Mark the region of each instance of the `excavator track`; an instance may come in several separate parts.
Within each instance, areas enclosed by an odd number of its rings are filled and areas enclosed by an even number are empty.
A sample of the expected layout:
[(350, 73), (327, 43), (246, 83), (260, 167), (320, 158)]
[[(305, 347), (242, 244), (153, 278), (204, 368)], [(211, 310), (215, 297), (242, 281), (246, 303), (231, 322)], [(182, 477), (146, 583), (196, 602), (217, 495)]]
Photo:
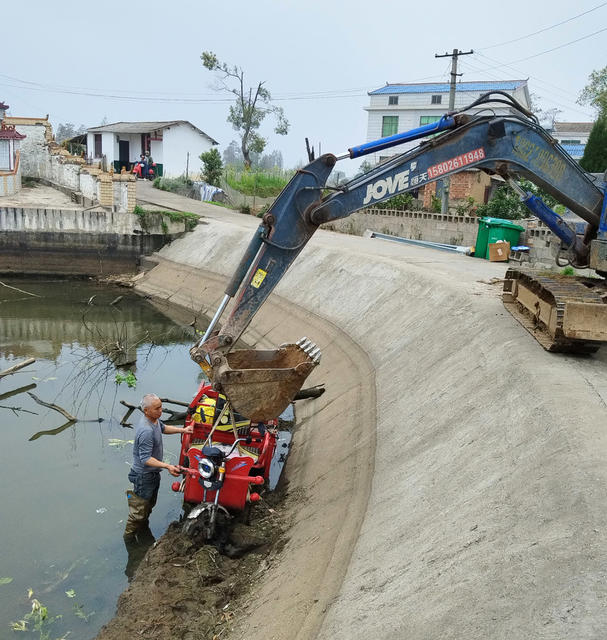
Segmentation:
[(596, 352), (603, 343), (607, 341), (607, 290), (604, 280), (587, 278), (577, 278), (554, 275), (544, 275), (531, 271), (510, 268), (505, 275), (503, 294), (504, 306), (537, 340), (547, 351), (587, 354)]

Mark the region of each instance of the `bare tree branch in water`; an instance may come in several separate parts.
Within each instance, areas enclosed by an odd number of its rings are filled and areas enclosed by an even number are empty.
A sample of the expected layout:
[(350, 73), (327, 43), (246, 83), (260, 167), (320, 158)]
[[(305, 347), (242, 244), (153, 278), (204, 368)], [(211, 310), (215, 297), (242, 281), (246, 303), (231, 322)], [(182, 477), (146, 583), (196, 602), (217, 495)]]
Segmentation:
[[(169, 418), (162, 422), (171, 423), (182, 422), (186, 416), (186, 412), (175, 411), (164, 406), (162, 411), (169, 414)], [(123, 417), (120, 423), (123, 426), (132, 426), (126, 422), (135, 409), (141, 411), (139, 406), (131, 404), (124, 400), (120, 400), (120, 403), (128, 409), (127, 413)], [(161, 398), (162, 403), (167, 402), (181, 406), (189, 406), (189, 403), (171, 400), (166, 398)]]
[(32, 297), (41, 298), (42, 296), (21, 289), (7, 284), (1, 281), (0, 280), (0, 285), (7, 288), (20, 292)]
[(62, 432), (71, 426), (77, 423), (77, 420), (69, 420), (59, 427), (49, 430), (40, 431), (36, 433), (29, 438), (29, 441), (33, 441), (39, 438), (44, 435), (56, 435)]
[(36, 412), (30, 411), (21, 407), (17, 407), (2, 405), (0, 405), (0, 408), (7, 409), (11, 410), (16, 415), (18, 415), (18, 412), (22, 412), (31, 414), (35, 415), (39, 415)]
[(1, 372), (0, 373), (0, 378), (11, 375), (17, 371), (36, 362), (36, 358), (29, 358), (24, 361), (15, 365)]
[(54, 410), (60, 413), (70, 421), (76, 422), (78, 419), (70, 414), (66, 410), (61, 407), (57, 405), (52, 403), (48, 403), (42, 400), (34, 394), (28, 391), (28, 395), (36, 402), (41, 405)]
[(32, 383), (21, 387), (5, 393), (0, 394), (0, 401), (4, 400), (19, 394), (30, 390), (36, 388), (36, 383)]

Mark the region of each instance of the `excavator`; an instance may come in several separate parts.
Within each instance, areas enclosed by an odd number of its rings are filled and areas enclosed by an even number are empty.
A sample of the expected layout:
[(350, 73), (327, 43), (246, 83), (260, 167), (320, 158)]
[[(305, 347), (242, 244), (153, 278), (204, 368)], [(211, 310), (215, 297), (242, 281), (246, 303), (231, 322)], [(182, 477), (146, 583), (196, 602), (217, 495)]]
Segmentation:
[[(524, 269), (509, 269), (505, 276), (503, 298), (506, 308), (531, 332), (545, 349), (558, 352), (593, 353), (607, 338), (607, 184), (594, 181), (539, 124), (538, 118), (507, 93), (497, 91), (484, 94), (463, 109), (447, 113), (436, 122), (351, 148), (341, 155), (323, 154), (298, 171), (265, 214), (226, 289), (225, 294), (205, 334), (190, 350), (191, 357), (207, 372), (216, 391), (226, 395), (235, 410), (251, 420), (261, 422), (275, 418), (287, 407), (321, 358), (320, 349), (308, 338), (267, 351), (233, 349), (244, 330), (319, 226), (350, 215), (356, 211), (466, 169), (475, 168), (504, 179), (516, 191), (527, 208), (561, 240), (558, 263), (595, 271), (596, 277), (567, 277), (540, 274)], [(353, 159), (407, 142), (423, 139), (419, 145), (338, 187), (327, 188), (327, 181), (338, 160)], [(518, 181), (524, 178), (532, 182), (587, 222), (582, 236), (535, 194), (524, 192)], [(215, 328), (232, 298), (231, 312), (219, 331)], [(491, 109), (499, 103), (508, 106), (508, 115), (496, 115)]]

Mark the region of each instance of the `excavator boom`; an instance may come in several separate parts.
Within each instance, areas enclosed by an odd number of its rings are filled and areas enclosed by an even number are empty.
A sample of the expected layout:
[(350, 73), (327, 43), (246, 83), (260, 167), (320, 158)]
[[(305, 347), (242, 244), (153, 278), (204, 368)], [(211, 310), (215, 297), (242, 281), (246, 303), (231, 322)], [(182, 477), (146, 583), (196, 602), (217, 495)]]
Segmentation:
[[(342, 156), (323, 155), (298, 171), (265, 215), (227, 289), (221, 311), (233, 297), (234, 303), (229, 316), (219, 332), (213, 332), (221, 312), (216, 316), (204, 337), (192, 351), (192, 357), (202, 365), (210, 364), (215, 385), (223, 386), (228, 379), (239, 381), (231, 390), (231, 399), (236, 399), (251, 379), (272, 379), (275, 387), (280, 386), (276, 372), (281, 368), (305, 372), (301, 384), (319, 357), (318, 351), (299, 349), (289, 355), (289, 367), (283, 367), (285, 354), (266, 352), (261, 369), (254, 352), (230, 357), (234, 345), (261, 306), (320, 225), (350, 215), (356, 211), (466, 169), (475, 168), (500, 176), (516, 185), (517, 178), (528, 178), (587, 222), (585, 237), (580, 239), (555, 213), (529, 194), (522, 198), (533, 213), (544, 221), (566, 244), (576, 265), (585, 266), (593, 255), (594, 266), (600, 273), (607, 272), (607, 241), (603, 240), (601, 227), (605, 225), (605, 194), (541, 127), (533, 116), (504, 93), (511, 107), (512, 115), (500, 116), (478, 115), (465, 110), (444, 116), (440, 121), (414, 130), (355, 147)], [(437, 133), (414, 149), (395, 157), (325, 195), (327, 179), (338, 159), (353, 158)], [(284, 401), (285, 396), (296, 393), (291, 382), (288, 393), (277, 393), (283, 400), (257, 414), (257, 419), (267, 419), (278, 414), (266, 415)], [(490, 93), (472, 104), (478, 107), (491, 100)], [(246, 411), (239, 411), (249, 417), (253, 411), (249, 400)], [(603, 322), (603, 315), (594, 324)]]

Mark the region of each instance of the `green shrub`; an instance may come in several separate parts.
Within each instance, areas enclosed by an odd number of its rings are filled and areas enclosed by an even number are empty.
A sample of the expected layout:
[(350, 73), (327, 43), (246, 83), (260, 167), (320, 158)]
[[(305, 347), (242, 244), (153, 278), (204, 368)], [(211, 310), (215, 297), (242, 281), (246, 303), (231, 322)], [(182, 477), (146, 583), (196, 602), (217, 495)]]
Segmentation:
[(379, 203), (376, 206), (376, 208), (383, 209), (388, 209), (401, 210), (403, 211), (411, 209), (414, 199), (412, 194), (408, 193), (404, 193), (396, 195), (389, 199)]
[(432, 194), (431, 199), (431, 204), (430, 208), (432, 212), (436, 213), (440, 213), (441, 211), (441, 198), (438, 197)]
[(456, 214), (459, 216), (467, 216), (476, 215), (477, 204), (473, 197), (469, 196), (466, 199), (460, 202), (456, 206)]
[(177, 193), (183, 193), (187, 192), (194, 182), (183, 175), (176, 178), (168, 178), (162, 177), (156, 178), (153, 182), (153, 186), (161, 190)]
[(202, 172), (203, 178), (207, 184), (219, 187), (221, 178), (223, 171), (223, 165), (221, 157), (217, 148), (213, 148), (208, 151), (203, 153), (199, 156), (203, 163)]
[(249, 171), (238, 171), (234, 169), (229, 169), (226, 173), (225, 178), (228, 185), (233, 189), (247, 195), (262, 197), (274, 197), (279, 194), (289, 181), (292, 176), (292, 172), (277, 170), (273, 172)]
[(164, 218), (167, 218), (174, 222), (185, 222), (186, 231), (191, 231), (197, 226), (199, 219), (199, 215), (189, 212), (167, 211), (152, 211), (144, 209), (137, 204), (134, 208), (133, 213), (139, 217), (141, 226), (144, 231), (148, 231), (150, 224), (150, 217), (155, 216), (161, 216), (161, 226), (163, 233), (168, 234), (168, 226)]

